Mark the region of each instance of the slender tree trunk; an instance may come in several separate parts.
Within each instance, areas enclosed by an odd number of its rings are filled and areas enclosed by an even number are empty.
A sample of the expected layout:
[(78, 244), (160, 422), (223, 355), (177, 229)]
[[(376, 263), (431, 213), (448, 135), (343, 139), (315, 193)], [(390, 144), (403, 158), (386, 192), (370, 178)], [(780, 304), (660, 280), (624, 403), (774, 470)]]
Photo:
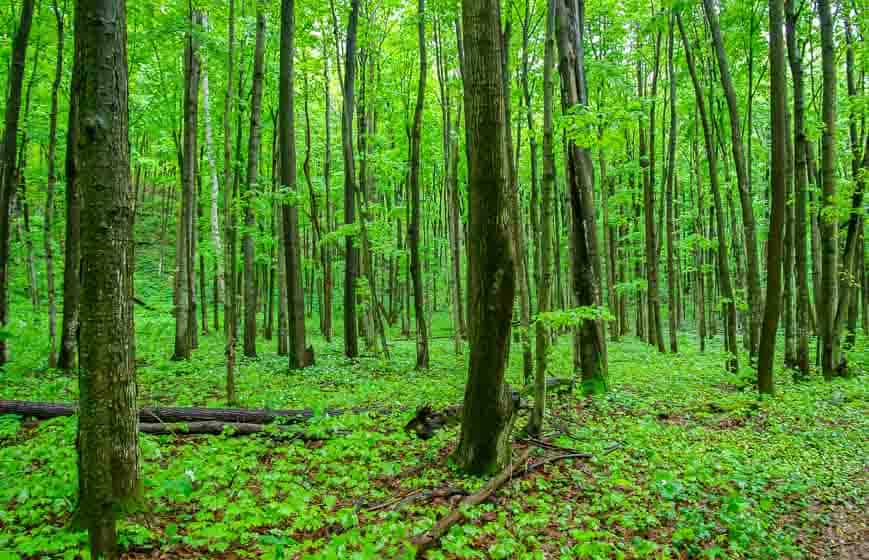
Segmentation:
[(75, 128), (83, 132), (74, 147), (82, 202), (81, 235), (82, 302), (81, 309), (81, 368), (79, 372), (79, 406), (77, 444), (79, 455), (79, 515), (89, 532), (91, 558), (118, 559), (115, 518), (130, 502), (139, 501), (142, 492), (139, 472), (138, 425), (133, 316), (133, 272), (134, 268), (133, 213), (127, 115), (128, 83), (126, 37), (126, 9), (124, 0), (77, 0), (75, 38), (77, 52), (80, 92)]
[(429, 369), (428, 329), (426, 325), (424, 299), (424, 289), (419, 252), (419, 244), (421, 213), (421, 201), (419, 177), (422, 120), (424, 107), (426, 80), (428, 70), (425, 40), (425, 0), (419, 0), (417, 18), (419, 57), (419, 75), (417, 97), (412, 128), (410, 172), (409, 176), (411, 199), (411, 218), (408, 230), (408, 236), (410, 251), (410, 269), (414, 294), (414, 306), (416, 321), (416, 369)]
[(746, 165), (742, 139), (741, 126), (735, 89), (730, 74), (717, 14), (712, 0), (703, 0), (703, 5), (710, 28), (721, 81), (724, 91), (730, 117), (731, 145), (737, 176), (738, 188), (742, 212), (747, 268), (747, 302), (750, 314), (749, 337), (749, 354), (752, 361), (757, 352), (762, 309), (761, 286), (755, 222), (751, 194), (749, 190), (748, 177), (749, 171)]
[(198, 108), (200, 73), (199, 45), (192, 28), (199, 23), (199, 12), (190, 12), (190, 30), (187, 37), (184, 59), (185, 73), (183, 150), (180, 157), (182, 180), (181, 203), (177, 231), (175, 277), (175, 344), (173, 359), (185, 360), (190, 358), (193, 345), (193, 337), (191, 315), (195, 318), (195, 307), (191, 280), (195, 265), (193, 257), (193, 236), (195, 191), (196, 187)]
[[(296, 161), (294, 115), (294, 53), (295, 25), (294, 0), (282, 0), (280, 97), (279, 112), (280, 159), (281, 183), (293, 192), (297, 192), (296, 179)], [(301, 281), (302, 270), (297, 205), (283, 205), (283, 233), (285, 237), (285, 257), (287, 292), (289, 302), (288, 321), (289, 349), (289, 369), (301, 369), (310, 364), (306, 358), (305, 307)], [(316, 206), (311, 211), (316, 215)]]
[[(328, 57), (324, 57), (324, 97), (325, 113), (324, 118), (325, 140), (323, 167), (324, 193), (325, 203), (325, 230), (332, 231), (331, 180), (331, 103), (329, 81), (329, 72)], [(333, 282), (331, 258), (332, 248), (323, 246), (323, 307), (324, 311), (323, 322), (323, 335), (327, 342), (331, 342), (332, 335), (333, 299)]]
[(52, 85), (50, 117), (49, 121), (48, 174), (44, 220), (44, 245), (46, 265), (49, 325), (49, 340), (48, 363), (49, 368), (54, 368), (58, 366), (56, 349), (56, 300), (55, 287), (53, 226), (54, 222), (54, 191), (57, 180), (56, 159), (58, 108), (58, 94), (63, 76), (63, 60), (65, 39), (64, 26), (65, 15), (59, 8), (57, 0), (53, 0), (53, 10), (55, 14), (57, 34), (57, 52), (54, 81)]
[[(210, 222), (211, 236), (216, 268), (216, 279), (217, 291), (215, 305), (224, 300), (225, 286), (225, 276), (223, 260), (223, 246), (220, 233), (219, 212), (220, 187), (218, 179), (213, 145), (210, 107), (209, 82), (207, 68), (203, 67), (202, 74), (202, 99), (204, 114), (205, 141), (206, 155), (209, 167), (209, 174), (211, 187)], [(225, 188), (229, 188), (228, 183), (225, 183)], [(230, 110), (228, 105), (225, 112)], [(217, 321), (214, 328), (218, 328)]]
[[(572, 214), (571, 235), (576, 253), (572, 273), (576, 304), (583, 307), (599, 306), (599, 288), (595, 270), (596, 246), (594, 208), (592, 204), (592, 179), (593, 171), (587, 151), (571, 140), (568, 144), (567, 159), (567, 174)], [(562, 108), (565, 113), (586, 102), (583, 58), (580, 40), (581, 13), (584, 9), (584, 0), (578, 0), (575, 5), (564, 0), (558, 0), (556, 23), (558, 48), (560, 56), (559, 66), (562, 82)], [(583, 320), (579, 328), (583, 391), (591, 393), (606, 391), (606, 357), (605, 342), (600, 322), (591, 320)]]
[(462, 0), (463, 42), (465, 46), (463, 74), (465, 109), (470, 150), (469, 167), (469, 233), (468, 240), (469, 262), (469, 335), (470, 349), (469, 374), (465, 392), (460, 440), (455, 457), (461, 469), (472, 474), (484, 474), (499, 471), (511, 462), (510, 435), (514, 418), (511, 392), (505, 380), (515, 287), (515, 270), (510, 228), (502, 217), (509, 214), (509, 155), (506, 149), (506, 129), (501, 71), (500, 0)]
[(254, 66), (252, 79), (250, 127), (244, 199), (244, 219), (245, 227), (242, 239), (244, 262), (244, 355), (248, 357), (256, 357), (257, 313), (257, 285), (255, 265), (255, 244), (253, 233), (256, 223), (253, 205), (258, 192), (258, 171), (261, 137), (261, 108), (263, 91), (266, 20), (262, 9), (257, 10), (256, 42), (254, 54)]
[[(342, 147), (344, 163), (344, 221), (346, 226), (352, 227), (356, 218), (354, 195), (356, 189), (355, 166), (353, 139), (354, 88), (355, 84), (357, 45), (357, 33), (359, 10), (359, 0), (351, 0), (351, 11), (348, 21), (346, 43), (346, 72), (343, 82)], [(358, 257), (352, 236), (347, 236), (345, 243), (344, 315), (344, 336), (345, 356), (355, 358), (358, 354), (358, 332), (356, 306), (356, 278), (358, 274)]]
[[(544, 113), (543, 136), (543, 173), (541, 191), (542, 206), (540, 216), (541, 237), (540, 244), (540, 277), (538, 285), (538, 313), (543, 314), (551, 310), (551, 294), (552, 272), (551, 260), (552, 246), (552, 224), (553, 190), (555, 179), (555, 163), (553, 139), (553, 104), (554, 90), (553, 77), (555, 61), (555, 34), (556, 0), (548, 0), (544, 50)], [(545, 412), (546, 390), (546, 361), (549, 345), (550, 331), (543, 321), (538, 320), (535, 325), (536, 331), (536, 356), (534, 406), (529, 423), (528, 432), (533, 435), (541, 434)]]
[(724, 311), (726, 316), (725, 325), (726, 331), (725, 335), (726, 349), (730, 354), (727, 360), (728, 371), (738, 372), (738, 346), (736, 342), (736, 312), (730, 273), (724, 221), (724, 212), (718, 180), (716, 153), (702, 88), (698, 79), (695, 65), (686, 33), (679, 14), (677, 13), (677, 21), (682, 38), (687, 62), (694, 87), (697, 107), (703, 129), (703, 133), (709, 170), (711, 189), (713, 194), (718, 241), (719, 245), (717, 255), (720, 288), (722, 297), (726, 300)]
[[(22, 4), (20, 22), (13, 39), (10, 65), (7, 83), (7, 94), (2, 147), (2, 154), (0, 178), (0, 330), (5, 330), (9, 321), (9, 271), (11, 204), (16, 187), (16, 162), (19, 118), (27, 48), (34, 8), (34, 0), (25, 0)], [(0, 337), (0, 366), (4, 365), (9, 358), (6, 337)]]
[(676, 100), (677, 88), (673, 54), (675, 49), (674, 38), (675, 16), (671, 14), (668, 29), (668, 67), (670, 114), (670, 124), (667, 161), (666, 190), (666, 219), (667, 249), (669, 328), (669, 337), (670, 351), (674, 353), (678, 352), (677, 327), (678, 306), (676, 296), (676, 286), (677, 276), (675, 260), (675, 222), (673, 198), (674, 183), (676, 172), (676, 161), (677, 121)]
[[(235, 262), (236, 258), (236, 213), (235, 206), (238, 176), (238, 170), (233, 175), (231, 116), (233, 96), (233, 84), (235, 37), (235, 0), (229, 0), (228, 35), (227, 82), (223, 119), (224, 143), (224, 201), (226, 244), (224, 256), (226, 281), (224, 303), (224, 329), (226, 337), (225, 347), (226, 365), (226, 394), (228, 406), (235, 406), (238, 401), (235, 384), (236, 338), (237, 331)], [(240, 147), (241, 126), (236, 129), (237, 139), (237, 151)], [(241, 121), (241, 110), (238, 109), (238, 120)]]
[(769, 0), (769, 22), (770, 46), (769, 50), (772, 159), (771, 164), (772, 198), (767, 257), (767, 292), (758, 355), (758, 389), (761, 394), (772, 394), (774, 390), (773, 369), (776, 337), (782, 296), (782, 262), (783, 234), (787, 209), (787, 146), (788, 142), (787, 109), (787, 74), (783, 33), (784, 17), (783, 0)]

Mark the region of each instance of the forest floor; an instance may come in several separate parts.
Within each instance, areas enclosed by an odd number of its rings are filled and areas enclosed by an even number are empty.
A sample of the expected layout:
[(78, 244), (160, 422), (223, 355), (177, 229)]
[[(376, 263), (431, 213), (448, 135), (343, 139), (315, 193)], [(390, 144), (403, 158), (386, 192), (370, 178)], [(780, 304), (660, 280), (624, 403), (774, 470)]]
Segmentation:
[[(630, 336), (610, 347), (610, 392), (594, 400), (571, 394), (552, 397), (543, 439), (553, 444), (593, 454), (592, 459), (556, 462), (510, 481), (488, 501), (467, 511), (468, 520), (453, 527), (428, 558), (869, 558), (869, 530), (866, 517), (869, 473), (869, 343), (862, 339), (851, 357), (855, 377), (827, 383), (817, 379), (795, 385), (787, 372), (776, 372), (776, 398), (759, 400), (750, 382), (722, 371), (723, 357), (716, 347), (701, 355), (692, 336), (684, 334), (679, 355), (661, 355)], [(315, 418), (303, 427), (311, 441), (255, 436), (140, 436), (145, 507), (121, 523), (120, 537), (126, 558), (285, 558), (364, 559), (413, 557), (408, 543), (451, 509), (462, 495), (423, 500), (425, 490), (475, 491), (486, 481), (459, 475), (450, 465), (449, 454), (457, 439), (457, 428), (448, 428), (425, 442), (402, 429), (417, 407), (427, 402), (438, 407), (461, 402), (466, 375), (466, 357), (455, 357), (450, 340), (433, 340), (431, 371), (414, 372), (414, 342), (394, 342), (392, 361), (366, 356), (352, 363), (342, 356), (340, 338), (329, 344), (315, 336), (317, 366), (288, 374), (285, 358), (275, 356), (274, 342), (260, 341), (261, 359), (242, 359), (237, 379), (244, 407), (311, 408), (373, 406), (382, 412)], [(75, 418), (61, 418), (35, 423), (0, 415), (0, 558), (74, 558), (83, 553), (87, 535), (66, 528), (76, 500)], [(172, 320), (166, 304), (158, 312), (137, 308), (138, 379), (141, 404), (223, 406), (224, 374), (223, 338), (204, 335), (192, 362), (171, 362)], [(78, 389), (75, 378), (44, 369), (43, 326), (13, 323), (15, 359), (0, 375), (0, 398), (40, 401), (74, 401)], [(549, 360), (555, 376), (569, 376), (572, 361), (565, 336)], [(515, 387), (520, 383), (520, 352), (514, 352), (508, 377)], [(533, 447), (532, 461), (559, 452)]]

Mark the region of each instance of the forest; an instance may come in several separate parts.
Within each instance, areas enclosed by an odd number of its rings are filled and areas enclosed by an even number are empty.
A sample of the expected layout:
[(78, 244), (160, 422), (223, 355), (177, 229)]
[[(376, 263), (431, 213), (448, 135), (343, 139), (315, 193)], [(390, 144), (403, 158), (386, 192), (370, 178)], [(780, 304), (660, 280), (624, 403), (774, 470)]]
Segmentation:
[(869, 259), (864, 192), (869, 175), (869, 9), (859, 0), (11, 0), (0, 3), (0, 80), (5, 86), (0, 154), (0, 560), (13, 559), (694, 559), (869, 559)]

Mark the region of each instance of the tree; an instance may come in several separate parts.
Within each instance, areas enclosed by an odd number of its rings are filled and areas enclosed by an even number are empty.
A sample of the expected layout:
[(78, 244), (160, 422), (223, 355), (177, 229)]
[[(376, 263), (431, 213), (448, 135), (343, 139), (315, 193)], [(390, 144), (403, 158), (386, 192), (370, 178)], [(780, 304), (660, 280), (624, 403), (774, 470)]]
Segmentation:
[(53, 0), (53, 9), (56, 19), (57, 41), (57, 54), (55, 66), (55, 74), (51, 92), (51, 105), (49, 121), (48, 172), (44, 218), (44, 243), (49, 314), (49, 353), (48, 364), (50, 368), (57, 367), (56, 338), (56, 311), (54, 273), (54, 250), (53, 233), (54, 211), (54, 192), (57, 181), (56, 158), (58, 107), (58, 94), (63, 76), (63, 59), (65, 39), (64, 25), (65, 13), (58, 7), (57, 0)]
[(411, 217), (408, 229), (408, 237), (410, 252), (410, 270), (413, 284), (416, 327), (417, 354), (416, 365), (417, 369), (429, 369), (428, 334), (425, 315), (424, 289), (419, 251), (419, 243), (421, 219), (421, 204), (419, 174), (420, 168), (421, 132), (425, 97), (426, 77), (428, 72), (425, 39), (425, 0), (419, 0), (417, 17), (419, 56), (419, 75), (417, 97), (411, 135), (411, 153), (409, 186), (411, 198)]
[[(541, 237), (540, 244), (540, 281), (538, 287), (538, 313), (542, 314), (548, 312), (551, 306), (552, 258), (552, 228), (553, 194), (555, 179), (555, 161), (553, 145), (553, 77), (555, 53), (555, 26), (556, 0), (548, 0), (547, 7), (544, 55), (544, 113), (543, 136), (543, 173), (541, 189), (542, 206), (540, 216)], [(539, 435), (542, 429), (546, 397), (546, 361), (549, 345), (549, 336), (548, 327), (539, 318), (536, 322), (536, 354), (534, 407), (529, 423), (528, 432), (533, 435)]]
[[(282, 10), (280, 76), (279, 94), (280, 98), (279, 112), (280, 173), (282, 186), (286, 187), (292, 192), (296, 192), (296, 162), (294, 116), (294, 49), (295, 27), (294, 0), (282, 0)], [(289, 305), (288, 321), (289, 325), (289, 365), (291, 369), (299, 369), (309, 365), (306, 360), (305, 305), (300, 279), (301, 267), (298, 216), (298, 207), (294, 204), (284, 204), (282, 211), (287, 290)]]
[(806, 238), (807, 234), (807, 191), (808, 187), (807, 164), (807, 141), (805, 129), (804, 74), (802, 63), (802, 50), (798, 45), (796, 34), (798, 19), (797, 9), (794, 0), (787, 0), (785, 4), (786, 16), (786, 40), (793, 85), (793, 126), (794, 164), (795, 214), (794, 227), (796, 279), (797, 291), (796, 306), (797, 354), (796, 359), (797, 377), (807, 377), (810, 371), (808, 342), (809, 334), (809, 294)]
[[(598, 305), (598, 283), (594, 263), (597, 252), (592, 188), (592, 177), (593, 171), (587, 151), (576, 143), (574, 139), (569, 139), (566, 158), (568, 190), (572, 215), (570, 236), (575, 253), (572, 268), (574, 299), (576, 304), (587, 309)], [(573, 2), (558, 0), (556, 22), (557, 41), (560, 59), (559, 63), (562, 85), (562, 110), (566, 115), (587, 102), (584, 73), (584, 61), (579, 40), (582, 26), (580, 15), (584, 9), (584, 1)], [(590, 319), (583, 319), (579, 329), (579, 350), (582, 372), (583, 387), (586, 392), (601, 392), (606, 390), (606, 358), (605, 341), (600, 323)]]
[[(7, 94), (2, 145), (0, 180), (0, 330), (4, 330), (9, 321), (8, 299), (9, 273), (11, 203), (16, 187), (16, 163), (19, 117), (26, 55), (34, 8), (34, 0), (23, 0), (19, 26), (13, 38), (10, 69), (7, 86)], [(0, 366), (4, 365), (9, 358), (5, 335), (0, 337)]]
[(175, 345), (173, 359), (180, 360), (189, 359), (194, 345), (194, 337), (196, 330), (196, 312), (194, 300), (195, 280), (195, 257), (194, 253), (196, 186), (198, 151), (197, 145), (199, 92), (201, 69), (198, 40), (195, 36), (193, 28), (201, 22), (201, 15), (197, 12), (190, 12), (190, 30), (187, 38), (184, 59), (185, 76), (183, 150), (180, 158), (182, 181), (180, 214), (178, 223), (176, 243), (175, 296)]
[(701, 122), (709, 172), (709, 179), (713, 197), (716, 231), (718, 242), (717, 260), (719, 284), (724, 303), (725, 319), (725, 348), (728, 353), (727, 366), (728, 370), (734, 373), (738, 371), (738, 351), (736, 339), (736, 307), (731, 280), (724, 220), (724, 213), (719, 184), (716, 152), (713, 141), (712, 129), (707, 111), (705, 97), (698, 77), (695, 63), (680, 14), (677, 12), (677, 22), (683, 42), (686, 60), (694, 89), (697, 108)]
[(461, 469), (472, 474), (492, 473), (509, 464), (511, 455), (510, 436), (514, 418), (511, 393), (505, 378), (516, 281), (510, 227), (506, 218), (509, 214), (509, 156), (506, 151), (503, 88), (501, 74), (500, 0), (462, 0), (465, 110), (469, 149), (468, 319), (470, 353), (468, 379), (465, 391), (460, 440), (454, 456)]
[(251, 107), (245, 187), (244, 214), (244, 230), (242, 238), (244, 261), (244, 341), (243, 348), (245, 356), (256, 357), (257, 353), (256, 343), (257, 327), (257, 280), (255, 272), (255, 246), (253, 232), (256, 225), (253, 206), (258, 186), (258, 181), (261, 134), (261, 113), (263, 89), (266, 21), (262, 7), (258, 4), (256, 22), (256, 38), (251, 95)]
[(668, 294), (669, 310), (669, 337), (670, 351), (674, 353), (678, 352), (677, 331), (677, 323), (678, 309), (676, 297), (676, 285), (677, 275), (675, 257), (675, 235), (676, 217), (674, 213), (674, 184), (676, 173), (677, 115), (676, 93), (677, 94), (674, 60), (674, 43), (675, 11), (670, 18), (668, 28), (668, 67), (670, 111), (670, 125), (668, 147), (666, 179), (666, 219), (667, 253)]
[(770, 100), (772, 125), (771, 152), (771, 166), (772, 198), (767, 257), (767, 292), (758, 355), (758, 388), (761, 393), (772, 394), (774, 390), (773, 375), (774, 350), (782, 297), (782, 269), (783, 233), (787, 203), (787, 147), (788, 143), (786, 70), (784, 40), (783, 36), (784, 16), (783, 0), (769, 0), (769, 24), (770, 42), (769, 53), (770, 75)]
[(838, 225), (835, 217), (836, 171), (837, 110), (836, 105), (837, 85), (834, 34), (830, 0), (818, 0), (817, 5), (821, 31), (821, 49), (823, 88), (822, 103), (822, 119), (824, 126), (821, 138), (821, 192), (822, 196), (820, 217), (821, 255), (821, 298), (817, 303), (818, 324), (820, 328), (821, 366), (825, 379), (830, 380), (835, 374), (838, 366), (839, 350), (838, 332), (835, 323), (837, 301), (838, 267)]
[(757, 351), (762, 302), (760, 294), (761, 285), (757, 251), (756, 229), (751, 194), (749, 190), (749, 171), (746, 164), (741, 129), (741, 123), (735, 89), (730, 73), (717, 13), (712, 0), (703, 0), (703, 5), (713, 39), (713, 45), (730, 118), (731, 146), (737, 177), (738, 191), (742, 213), (747, 267), (747, 302), (749, 310), (749, 355), (753, 358)]
[(141, 498), (139, 466), (137, 399), (133, 318), (133, 273), (134, 267), (133, 216), (128, 135), (128, 89), (125, 0), (76, 0), (75, 40), (79, 93), (75, 126), (81, 133), (74, 148), (81, 202), (81, 313), (78, 434), (79, 468), (79, 516), (88, 530), (92, 559), (118, 559), (115, 517)]
[[(359, 0), (351, 0), (351, 11), (348, 21), (345, 53), (346, 59), (343, 83), (342, 134), (342, 149), (344, 164), (344, 218), (345, 226), (352, 227), (355, 222), (355, 206), (354, 197), (356, 186), (353, 137), (354, 89), (356, 66), (356, 52), (359, 9)], [(345, 244), (344, 311), (344, 338), (345, 354), (352, 359), (358, 355), (358, 344), (355, 283), (358, 272), (358, 257), (353, 236), (348, 233)]]

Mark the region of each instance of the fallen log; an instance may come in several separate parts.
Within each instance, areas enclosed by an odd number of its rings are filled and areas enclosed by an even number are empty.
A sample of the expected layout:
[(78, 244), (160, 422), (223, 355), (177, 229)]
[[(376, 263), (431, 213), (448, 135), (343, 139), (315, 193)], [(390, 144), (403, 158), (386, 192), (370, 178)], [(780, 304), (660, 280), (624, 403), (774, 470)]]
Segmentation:
[[(213, 422), (255, 424), (267, 424), (277, 421), (284, 424), (294, 424), (306, 422), (317, 415), (312, 409), (282, 410), (187, 407), (145, 407), (139, 410), (139, 421), (144, 423)], [(75, 415), (76, 407), (70, 404), (11, 400), (0, 400), (0, 415), (10, 414), (39, 419), (47, 419)], [(346, 409), (327, 409), (322, 412), (323, 416), (331, 417), (343, 414), (359, 414), (367, 412), (386, 414), (393, 410), (384, 408), (354, 407)]]
[(325, 439), (305, 434), (285, 426), (268, 427), (266, 424), (236, 423), (213, 421), (201, 421), (199, 422), (169, 423), (139, 423), (139, 429), (141, 433), (152, 435), (174, 435), (178, 436), (197, 435), (221, 435), (225, 433), (232, 436), (244, 436), (258, 434), (265, 434), (292, 439), (314, 440)]

